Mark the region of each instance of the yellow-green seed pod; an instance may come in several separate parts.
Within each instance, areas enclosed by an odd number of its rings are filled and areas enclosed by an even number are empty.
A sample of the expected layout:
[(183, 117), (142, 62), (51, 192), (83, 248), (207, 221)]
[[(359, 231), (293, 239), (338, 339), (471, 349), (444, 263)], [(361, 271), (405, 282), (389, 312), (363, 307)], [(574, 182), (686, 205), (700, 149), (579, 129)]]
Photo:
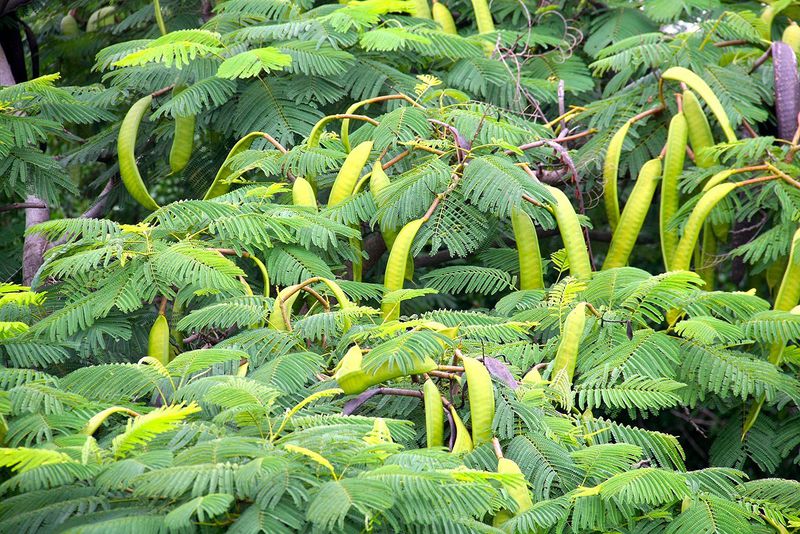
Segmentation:
[(152, 211), (156, 210), (160, 207), (151, 196), (144, 183), (137, 165), (135, 151), (139, 126), (152, 101), (152, 96), (148, 95), (135, 102), (126, 114), (120, 126), (117, 143), (117, 148), (121, 180), (131, 196), (144, 207)]
[(432, 14), (433, 20), (439, 24), (444, 32), (449, 34), (458, 35), (457, 28), (451, 13), (447, 7), (437, 0), (433, 0), (432, 9)]
[(709, 123), (700, 103), (693, 91), (687, 89), (683, 93), (682, 104), (683, 102), (683, 113), (686, 119), (688, 131), (688, 140), (695, 157), (695, 163), (698, 167), (705, 168), (715, 165), (716, 161), (713, 156), (704, 154), (703, 150), (714, 145), (715, 143)]
[(61, 32), (64, 36), (71, 37), (77, 36), (80, 32), (79, 26), (75, 17), (70, 14), (67, 14), (61, 19), (60, 24), (60, 28)]
[[(387, 292), (395, 291), (403, 288), (403, 282), (406, 271), (406, 265), (409, 260), (409, 256), (412, 244), (420, 228), (425, 221), (425, 219), (420, 218), (407, 223), (399, 232), (390, 252), (385, 272), (384, 283)], [(386, 303), (382, 305), (382, 311), (385, 322), (399, 317), (400, 309), (400, 303)]]
[(712, 90), (705, 81), (696, 74), (686, 68), (680, 67), (671, 67), (662, 74), (662, 78), (684, 83), (696, 92), (706, 103), (716, 118), (725, 135), (728, 142), (733, 142), (737, 140), (735, 133), (721, 103)]
[(334, 181), (328, 200), (328, 206), (334, 207), (352, 196), (356, 184), (366, 163), (369, 158), (373, 145), (373, 141), (365, 141), (353, 149), (348, 155)]
[[(175, 124), (174, 137), (169, 156), (169, 162), (172, 173), (180, 172), (188, 163), (192, 154), (195, 130), (195, 115), (187, 115), (185, 116), (175, 116)], [(185, 90), (185, 87), (176, 87), (173, 91), (173, 97)]]
[(413, 0), (414, 16), (420, 18), (431, 19), (431, 10), (427, 0)]
[(444, 443), (443, 439), (444, 419), (443, 404), (439, 390), (435, 383), (431, 379), (427, 379), (423, 386), (423, 396), (425, 416), (427, 447), (441, 447)]
[(299, 294), (298, 285), (293, 285), (282, 289), (278, 294), (273, 304), (273, 309), (270, 314), (268, 322), (269, 327), (276, 330), (284, 331), (288, 330), (281, 303), (283, 302), (288, 313), (291, 315), (291, 309)]
[(619, 162), (623, 145), (631, 124), (627, 120), (620, 129), (613, 136), (609, 144), (604, 161), (603, 170), (603, 196), (605, 209), (612, 231), (615, 231), (620, 217), (620, 212), (618, 194), (618, 182)]
[(164, 314), (159, 314), (149, 332), (148, 347), (148, 356), (155, 358), (164, 365), (168, 364), (170, 360), (170, 330), (168, 322)]
[(518, 253), (520, 272), (520, 279), (519, 286), (521, 290), (544, 289), (542, 261), (536, 230), (530, 216), (521, 208), (514, 206), (511, 213), (512, 226)]
[(499, 511), (495, 516), (493, 522), (493, 526), (498, 527), (515, 515), (528, 511), (533, 505), (532, 497), (527, 485), (524, 475), (517, 464), (512, 460), (505, 458), (499, 458), (498, 463), (497, 472), (500, 474), (519, 475), (520, 479), (517, 484), (511, 484), (503, 483), (504, 488), (516, 503), (517, 507), (516, 513), (512, 514), (506, 510)]
[(554, 361), (551, 376), (551, 380), (556, 378), (562, 371), (571, 384), (577, 362), (579, 345), (582, 338), (586, 323), (586, 304), (582, 302), (567, 314), (562, 332), (561, 338)]
[(456, 435), (452, 451), (453, 454), (460, 454), (472, 451), (474, 447), (468, 431), (454, 407), (452, 405), (449, 407), (456, 431)]
[(244, 151), (249, 149), (254, 140), (265, 135), (261, 132), (251, 132), (239, 140), (233, 147), (220, 167), (211, 185), (204, 196), (203, 200), (209, 200), (221, 195), (225, 194), (230, 190), (231, 184), (228, 179), (234, 171), (230, 168), (230, 162), (235, 156)]
[(666, 270), (670, 270), (670, 263), (679, 239), (677, 230), (669, 229), (669, 223), (677, 212), (680, 204), (679, 179), (684, 164), (687, 142), (687, 121), (681, 112), (673, 117), (670, 123), (661, 185), (661, 196), (659, 220), (662, 255)]
[(315, 194), (312, 186), (304, 177), (297, 177), (292, 187), (292, 198), (294, 206), (312, 207), (316, 212), (317, 208), (317, 203)]
[(114, 6), (106, 6), (94, 11), (87, 20), (86, 29), (87, 32), (95, 32), (102, 28), (110, 26), (116, 23), (115, 17), (116, 7)]
[(569, 260), (570, 274), (577, 279), (586, 280), (590, 279), (592, 274), (591, 263), (580, 223), (572, 205), (567, 197), (560, 189), (550, 186), (546, 186), (548, 190), (555, 198), (556, 202), (551, 208), (556, 220), (561, 237)]
[(788, 27), (784, 31), (782, 37), (782, 41), (789, 45), (794, 51), (796, 55), (800, 56), (800, 26), (796, 22), (792, 21)]
[(670, 270), (689, 270), (691, 261), (700, 233), (707, 218), (713, 208), (732, 191), (738, 186), (734, 183), (721, 183), (704, 192), (699, 201), (691, 213), (684, 227), (683, 234), (678, 244), (670, 266)]
[(491, 441), (493, 435), (492, 426), (495, 410), (494, 390), (491, 377), (485, 366), (475, 358), (463, 357), (462, 361), (467, 379), (472, 431), (472, 440), (474, 447)]
[(605, 270), (625, 266), (633, 249), (650, 207), (661, 173), (661, 161), (656, 158), (649, 161), (642, 166), (637, 180), (623, 211), (618, 227), (613, 234), (607, 255), (602, 267)]
[(407, 375), (427, 373), (437, 367), (436, 362), (427, 356), (415, 356), (410, 369), (405, 372), (396, 364), (392, 362), (385, 363), (372, 373), (367, 373), (362, 369), (363, 353), (358, 346), (351, 347), (341, 361), (338, 369), (333, 376), (345, 394), (351, 395), (361, 393), (371, 386)]

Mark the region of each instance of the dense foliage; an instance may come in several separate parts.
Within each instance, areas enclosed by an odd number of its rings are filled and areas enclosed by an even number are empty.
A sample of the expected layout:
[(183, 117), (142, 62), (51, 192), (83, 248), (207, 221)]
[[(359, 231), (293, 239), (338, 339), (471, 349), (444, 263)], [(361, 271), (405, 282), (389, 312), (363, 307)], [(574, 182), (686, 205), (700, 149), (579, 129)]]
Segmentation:
[(0, 2), (0, 214), (0, 489), (0, 532), (450, 532), (787, 533), (800, 529), (800, 379), (800, 161), (798, 62), (800, 2), (729, 2), (718, 0), (496, 1), (356, 0), (336, 4), (298, 0), (24, 2)]

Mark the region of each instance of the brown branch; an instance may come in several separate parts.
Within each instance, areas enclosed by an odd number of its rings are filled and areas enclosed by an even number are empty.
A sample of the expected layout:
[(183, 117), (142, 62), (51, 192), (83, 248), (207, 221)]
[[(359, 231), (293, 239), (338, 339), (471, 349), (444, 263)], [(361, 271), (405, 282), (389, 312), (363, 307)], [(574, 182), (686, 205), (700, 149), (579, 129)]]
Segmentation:
[(18, 203), (14, 203), (2, 206), (0, 206), (0, 212), (12, 211), (12, 210), (33, 208), (40, 209), (47, 209), (48, 207), (46, 203), (42, 202), (20, 202)]

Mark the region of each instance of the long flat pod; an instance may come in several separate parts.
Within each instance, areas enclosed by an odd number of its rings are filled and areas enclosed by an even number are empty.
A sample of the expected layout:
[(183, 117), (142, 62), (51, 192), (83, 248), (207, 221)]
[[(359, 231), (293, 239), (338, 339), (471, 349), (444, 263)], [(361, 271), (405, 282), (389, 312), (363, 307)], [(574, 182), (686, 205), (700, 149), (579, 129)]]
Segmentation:
[(292, 195), (293, 205), (297, 206), (310, 207), (316, 211), (318, 207), (315, 194), (312, 186), (304, 177), (297, 177), (292, 187)]
[(148, 343), (148, 356), (156, 359), (165, 365), (169, 362), (170, 340), (170, 329), (165, 314), (159, 313), (149, 332)]
[[(413, 241), (425, 220), (423, 217), (409, 222), (400, 230), (389, 254), (384, 279), (384, 286), (388, 292), (395, 291), (403, 288), (403, 282), (406, 270), (406, 265), (409, 260), (409, 255)], [(399, 317), (400, 307), (400, 303), (383, 303), (382, 307), (383, 319), (389, 321)]]
[(420, 18), (431, 19), (431, 10), (427, 0), (413, 0), (414, 16)]
[(798, 126), (797, 116), (800, 111), (800, 83), (798, 79), (797, 61), (795, 53), (791, 46), (779, 41), (772, 44), (772, 51), (776, 114), (778, 125), (778, 134), (781, 139), (791, 140)]
[(619, 163), (623, 145), (631, 124), (630, 121), (626, 121), (623, 125), (614, 135), (609, 143), (603, 166), (603, 199), (608, 220), (612, 230), (615, 231), (620, 217), (620, 212), (618, 194), (618, 181)]
[(230, 151), (217, 173), (214, 180), (202, 199), (208, 200), (227, 193), (230, 189), (231, 184), (227, 180), (233, 171), (230, 167), (230, 160), (238, 154), (250, 148), (254, 140), (260, 137), (264, 137), (263, 132), (251, 132), (239, 140)]
[(462, 360), (467, 380), (473, 445), (477, 446), (492, 440), (492, 426), (495, 410), (494, 390), (491, 377), (485, 366), (476, 359), (464, 356)]
[(439, 24), (444, 32), (449, 34), (456, 35), (458, 34), (454, 20), (448, 8), (442, 3), (436, 0), (433, 0), (432, 7), (432, 14), (433, 20)]
[(135, 102), (126, 114), (121, 124), (118, 136), (117, 147), (121, 180), (131, 196), (144, 207), (150, 210), (157, 210), (159, 206), (149, 193), (143, 181), (136, 162), (135, 148), (140, 124), (152, 101), (152, 96), (148, 95)]
[(697, 93), (706, 103), (716, 118), (725, 135), (728, 142), (733, 142), (737, 139), (728, 117), (721, 103), (712, 90), (705, 81), (692, 71), (682, 67), (671, 67), (662, 74), (662, 78), (682, 82), (684, 83)]
[(373, 145), (373, 141), (365, 141), (353, 149), (348, 155), (335, 179), (329, 196), (328, 203), (329, 206), (335, 206), (352, 196), (357, 182), (366, 163), (370, 155)]
[(670, 269), (670, 263), (679, 239), (677, 230), (669, 229), (669, 223), (678, 211), (679, 205), (679, 192), (678, 181), (684, 165), (688, 136), (686, 119), (682, 113), (678, 113), (672, 119), (669, 127), (661, 187), (660, 212), (659, 216), (662, 256), (666, 270)]
[(582, 302), (577, 304), (575, 308), (569, 312), (565, 320), (551, 375), (551, 379), (555, 379), (562, 371), (571, 384), (577, 362), (579, 345), (582, 338), (586, 323), (586, 303)]
[(571, 276), (580, 279), (590, 279), (592, 272), (591, 263), (579, 220), (570, 201), (563, 191), (553, 186), (546, 186), (549, 192), (555, 197), (556, 201), (552, 208), (569, 262)]
[(670, 266), (670, 270), (689, 270), (691, 261), (700, 233), (707, 218), (713, 208), (732, 191), (739, 186), (735, 183), (721, 183), (704, 192), (697, 204), (692, 211), (684, 227), (683, 234), (678, 244)]
[(632, 251), (648, 212), (661, 174), (661, 161), (656, 158), (645, 163), (640, 170), (639, 175), (624, 209), (618, 226), (612, 237), (607, 256), (602, 266), (602, 270), (625, 266)]
[(511, 213), (512, 226), (518, 253), (520, 272), (520, 290), (540, 289), (544, 288), (542, 261), (536, 230), (532, 220), (528, 214), (518, 207), (514, 206)]
[[(169, 156), (169, 162), (172, 173), (180, 172), (187, 165), (192, 153), (194, 140), (196, 116), (192, 114), (183, 116), (179, 115), (175, 117), (175, 124), (173, 141)], [(173, 91), (173, 97), (177, 95), (185, 89), (185, 87), (176, 87)]]
[(687, 89), (683, 93), (682, 101), (683, 105), (683, 113), (687, 122), (689, 143), (695, 156), (695, 164), (699, 167), (706, 168), (714, 165), (717, 161), (711, 156), (704, 154), (703, 150), (714, 145), (715, 143), (709, 122), (700, 102), (692, 90)]
[(426, 434), (426, 439), (427, 447), (441, 447), (444, 443), (443, 439), (444, 419), (443, 404), (439, 390), (435, 383), (428, 377), (423, 386), (423, 396), (425, 416)]

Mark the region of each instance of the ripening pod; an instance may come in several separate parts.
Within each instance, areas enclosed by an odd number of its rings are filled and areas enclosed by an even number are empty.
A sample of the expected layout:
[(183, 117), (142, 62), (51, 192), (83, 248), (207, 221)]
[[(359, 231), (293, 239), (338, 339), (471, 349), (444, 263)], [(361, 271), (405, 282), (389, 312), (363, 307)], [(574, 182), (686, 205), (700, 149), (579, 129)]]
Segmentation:
[(95, 32), (102, 28), (110, 26), (116, 23), (115, 15), (116, 11), (116, 6), (106, 6), (95, 11), (91, 14), (87, 22), (86, 29), (87, 32)]
[(800, 55), (800, 26), (796, 22), (792, 21), (790, 25), (784, 30), (782, 37), (782, 41), (790, 46), (794, 50), (795, 54)]
[(77, 36), (81, 32), (76, 18), (70, 13), (61, 19), (60, 24), (60, 28), (61, 32), (64, 36), (71, 37)]
[(373, 445), (378, 445), (384, 443), (393, 443), (393, 441), (390, 430), (388, 426), (383, 418), (377, 418), (374, 422), (373, 427), (365, 436), (363, 439), (366, 443)]
[(526, 512), (533, 506), (532, 498), (523, 474), (518, 465), (512, 460), (505, 458), (499, 458), (497, 472), (501, 474), (519, 475), (522, 479), (518, 484), (513, 484), (504, 483), (503, 485), (508, 493), (517, 504), (516, 514), (512, 514), (506, 510), (499, 511), (494, 517), (493, 524), (496, 528), (515, 515)]
[(170, 330), (168, 322), (164, 314), (159, 314), (149, 332), (148, 355), (158, 360), (164, 365), (169, 364), (170, 340)]

